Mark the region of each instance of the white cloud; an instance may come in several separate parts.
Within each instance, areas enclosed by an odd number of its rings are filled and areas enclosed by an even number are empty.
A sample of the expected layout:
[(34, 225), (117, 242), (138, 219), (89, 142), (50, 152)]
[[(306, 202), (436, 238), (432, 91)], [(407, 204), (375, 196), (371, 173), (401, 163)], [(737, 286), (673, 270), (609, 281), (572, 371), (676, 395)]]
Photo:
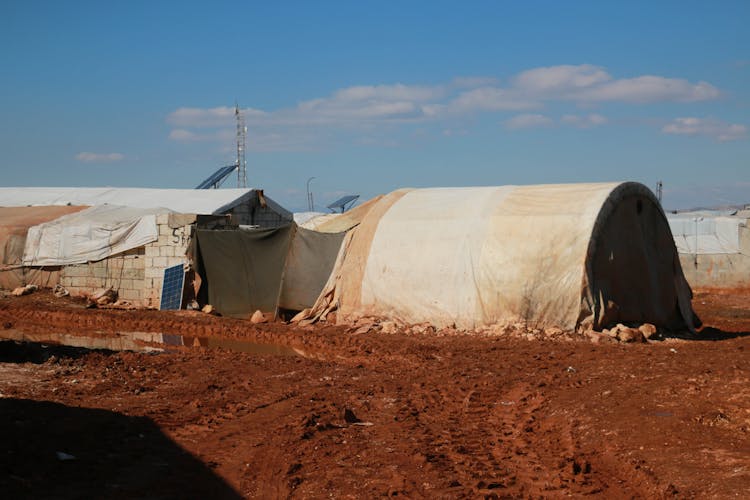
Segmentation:
[(720, 142), (727, 142), (746, 138), (748, 128), (744, 125), (740, 124), (733, 124), (710, 118), (682, 117), (684, 118), (676, 118), (671, 122), (662, 128), (662, 132), (667, 134), (688, 135), (694, 136), (697, 135), (710, 137)]
[(560, 118), (561, 123), (579, 128), (591, 128), (606, 124), (608, 122), (607, 118), (599, 114), (578, 115), (566, 114)]
[(512, 130), (529, 128), (548, 127), (553, 125), (554, 121), (549, 117), (539, 114), (520, 114), (509, 119), (504, 122), (505, 127)]
[(83, 152), (79, 152), (75, 157), (75, 159), (82, 162), (91, 163), (97, 163), (114, 162), (123, 160), (126, 157), (120, 153), (103, 153)]
[(720, 91), (712, 85), (702, 81), (694, 84), (682, 79), (673, 79), (656, 76), (640, 76), (642, 77), (609, 81), (601, 85), (592, 86), (573, 93), (571, 98), (583, 101), (612, 101), (642, 103), (664, 102), (668, 101), (685, 102), (691, 102), (717, 99), (720, 95)]
[(584, 64), (582, 65), (565, 65), (537, 68), (522, 72), (511, 79), (509, 87), (487, 86), (462, 92), (449, 105), (454, 112), (523, 110), (543, 107), (546, 102), (572, 101), (581, 103), (602, 102), (648, 103), (661, 102), (690, 102), (717, 99), (721, 92), (711, 84), (704, 82), (692, 83), (683, 79), (675, 79), (656, 76), (642, 76), (626, 79), (616, 79), (600, 67)]
[(590, 88), (598, 84), (609, 81), (613, 78), (601, 68), (585, 64), (576, 66), (570, 65), (564, 65), (538, 68), (522, 72), (513, 79), (513, 86), (517, 88), (541, 97), (547, 96), (561, 98), (566, 98), (573, 90)]
[(616, 79), (601, 67), (584, 64), (575, 66), (571, 65), (564, 65), (534, 69), (523, 72), (513, 79), (513, 86), (519, 93), (543, 100), (562, 100), (610, 102), (629, 102), (644, 103), (669, 101), (690, 102), (717, 99), (720, 95), (720, 90), (706, 82), (692, 83), (686, 80), (647, 75), (632, 78)]
[(543, 105), (539, 100), (527, 98), (514, 91), (506, 89), (491, 87), (483, 87), (463, 92), (449, 104), (449, 109), (455, 113), (464, 113), (476, 111), (516, 111), (538, 108)]
[[(262, 147), (252, 141), (265, 138), (265, 148), (318, 148), (323, 138), (350, 136), (355, 143), (362, 136), (371, 135), (374, 129), (393, 134), (397, 128), (410, 124), (437, 124), (447, 131), (465, 127), (461, 120), (482, 113), (537, 112), (549, 105), (587, 105), (613, 103), (693, 102), (717, 99), (721, 92), (711, 84), (651, 75), (644, 75), (627, 78), (615, 78), (603, 67), (587, 64), (532, 68), (505, 79), (504, 85), (494, 77), (460, 77), (434, 85), (413, 85), (401, 84), (361, 85), (341, 88), (328, 95), (303, 101), (289, 107), (272, 110), (242, 109), (250, 132), (248, 148)], [(167, 122), (173, 126), (169, 139), (182, 142), (225, 141), (232, 142), (234, 126), (234, 106), (221, 106), (210, 108), (181, 107), (168, 115)], [(505, 124), (508, 129), (552, 125), (552, 118), (539, 114), (528, 114), (508, 119)], [(582, 115), (568, 114), (561, 118), (560, 123), (581, 128), (590, 128), (606, 123), (604, 116), (597, 114)]]
[(354, 101), (428, 101), (436, 99), (442, 96), (444, 92), (441, 87), (410, 86), (399, 84), (393, 85), (361, 86), (355, 86), (342, 89), (335, 92), (332, 100), (337, 101), (349, 102)]

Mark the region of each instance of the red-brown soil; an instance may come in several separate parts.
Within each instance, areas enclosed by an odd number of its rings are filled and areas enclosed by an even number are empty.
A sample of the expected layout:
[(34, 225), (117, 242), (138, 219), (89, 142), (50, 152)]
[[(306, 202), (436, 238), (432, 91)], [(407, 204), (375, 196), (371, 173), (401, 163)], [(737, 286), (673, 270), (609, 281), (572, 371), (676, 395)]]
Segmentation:
[(698, 340), (670, 340), (638, 344), (590, 343), (575, 335), (554, 339), (529, 340), (512, 335), (495, 337), (437, 333), (416, 334), (353, 333), (345, 327), (319, 326), (303, 329), (278, 323), (261, 325), (189, 312), (88, 310), (78, 303), (42, 292), (19, 298), (0, 297), (0, 328), (34, 331), (79, 332), (102, 335), (120, 331), (152, 331), (202, 337), (220, 336), (295, 347), (307, 356), (273, 356), (178, 346), (160, 354), (98, 352), (33, 344), (0, 343), (0, 490), (5, 498), (233, 498), (244, 497), (355, 498), (385, 496), (470, 498), (593, 496), (612, 498), (750, 498), (750, 291), (697, 292), (693, 304), (706, 325)]

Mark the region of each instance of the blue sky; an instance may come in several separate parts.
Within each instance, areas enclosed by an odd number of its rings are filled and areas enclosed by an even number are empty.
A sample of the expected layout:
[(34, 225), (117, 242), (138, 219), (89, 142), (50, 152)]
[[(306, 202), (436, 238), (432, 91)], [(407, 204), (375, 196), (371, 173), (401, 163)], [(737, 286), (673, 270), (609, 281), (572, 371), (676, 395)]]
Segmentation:
[(750, 2), (633, 2), (343, 2), (48, 2), (6, 0), (0, 4), (0, 184), (7, 186), (95, 186), (194, 187), (215, 169), (234, 160), (234, 102), (243, 108), (248, 128), (248, 181), (293, 210), (306, 208), (305, 182), (309, 177), (318, 209), (345, 193), (360, 194), (365, 198), (401, 187), (490, 185), (635, 180), (652, 187), (662, 179), (667, 208), (750, 202)]

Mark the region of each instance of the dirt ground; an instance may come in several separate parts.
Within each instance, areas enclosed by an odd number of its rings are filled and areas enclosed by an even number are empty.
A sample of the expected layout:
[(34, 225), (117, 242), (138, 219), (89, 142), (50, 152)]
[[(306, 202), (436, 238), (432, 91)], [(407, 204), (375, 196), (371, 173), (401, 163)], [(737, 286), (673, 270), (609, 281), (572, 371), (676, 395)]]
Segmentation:
[(750, 290), (697, 291), (693, 304), (706, 325), (696, 340), (669, 340), (637, 344), (593, 343), (576, 334), (530, 340), (518, 335), (476, 336), (442, 332), (419, 334), (356, 330), (329, 326), (298, 328), (277, 323), (260, 325), (193, 312), (89, 310), (80, 303), (41, 292), (26, 297), (0, 297), (0, 328), (30, 332), (52, 331), (109, 335), (119, 331), (161, 332), (193, 337), (222, 337), (293, 347), (300, 355), (267, 355), (197, 347), (172, 347), (163, 353), (108, 352), (0, 341), (0, 490), (5, 498), (280, 498), (355, 498), (403, 495), (410, 498), (475, 498), (593, 496), (612, 498), (750, 498)]

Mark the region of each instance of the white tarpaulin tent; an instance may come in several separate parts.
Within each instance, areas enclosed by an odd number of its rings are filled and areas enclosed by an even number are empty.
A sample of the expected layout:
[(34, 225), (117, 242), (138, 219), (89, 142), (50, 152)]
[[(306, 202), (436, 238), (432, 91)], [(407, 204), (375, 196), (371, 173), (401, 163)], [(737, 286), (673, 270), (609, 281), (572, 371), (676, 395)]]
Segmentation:
[(410, 324), (427, 322), (440, 327), (454, 325), (462, 330), (521, 321), (540, 326), (557, 326), (571, 329), (580, 326), (602, 327), (615, 323), (650, 323), (674, 329), (693, 329), (699, 322), (690, 305), (691, 291), (685, 280), (667, 221), (651, 190), (638, 183), (587, 184), (398, 190), (377, 201), (347, 236), (329, 281), (314, 307), (302, 313), (298, 319), (324, 318), (335, 309), (339, 323), (365, 316), (386, 317)]
[(678, 252), (684, 254), (735, 254), (740, 252), (739, 227), (747, 222), (746, 218), (717, 215), (706, 212), (692, 213), (686, 212), (668, 216), (669, 224), (674, 237)]
[(145, 245), (158, 239), (157, 214), (171, 212), (163, 208), (144, 209), (111, 205), (103, 205), (89, 208), (79, 212), (62, 216), (52, 221), (30, 227), (27, 234), (22, 262), (23, 266), (55, 266), (77, 264), (101, 260), (112, 255)]
[[(107, 204), (143, 208), (165, 207), (171, 211), (190, 214), (220, 214), (255, 195), (256, 189), (176, 189), (128, 188), (103, 188), (29, 187), (0, 187), (0, 206), (8, 207), (19, 206), (41, 206), (64, 205), (94, 206)], [(265, 196), (263, 200), (280, 213), (286, 213), (284, 209)]]

